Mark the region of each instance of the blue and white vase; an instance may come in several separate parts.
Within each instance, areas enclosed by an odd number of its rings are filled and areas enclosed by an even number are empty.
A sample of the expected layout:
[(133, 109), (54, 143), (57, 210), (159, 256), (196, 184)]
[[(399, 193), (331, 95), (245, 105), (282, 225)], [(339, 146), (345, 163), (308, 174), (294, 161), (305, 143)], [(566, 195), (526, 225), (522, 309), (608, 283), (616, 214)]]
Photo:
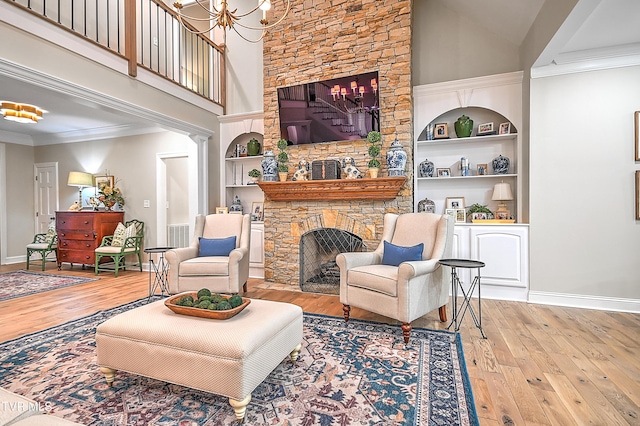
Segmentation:
[(419, 177), (433, 177), (434, 175), (434, 163), (430, 161), (426, 158), (424, 161), (419, 164)]
[(418, 203), (418, 207), (417, 212), (422, 212), (435, 213), (435, 202), (426, 198), (425, 198)]
[(277, 160), (275, 159), (275, 155), (272, 150), (266, 150), (264, 154), (261, 164), (263, 172), (263, 181), (269, 182), (273, 182), (278, 181), (277, 168)]
[(508, 157), (505, 157), (501, 155), (499, 155), (499, 156), (493, 159), (492, 162), (492, 166), (495, 174), (508, 174), (510, 165), (510, 161)]
[(243, 207), (240, 200), (238, 195), (235, 195), (233, 202), (229, 209), (230, 212), (238, 212), (242, 213), (243, 211)]
[(405, 168), (407, 160), (407, 155), (406, 151), (402, 148), (402, 144), (396, 139), (391, 145), (390, 150), (386, 154), (386, 159), (388, 167), (388, 177), (399, 176), (405, 176)]

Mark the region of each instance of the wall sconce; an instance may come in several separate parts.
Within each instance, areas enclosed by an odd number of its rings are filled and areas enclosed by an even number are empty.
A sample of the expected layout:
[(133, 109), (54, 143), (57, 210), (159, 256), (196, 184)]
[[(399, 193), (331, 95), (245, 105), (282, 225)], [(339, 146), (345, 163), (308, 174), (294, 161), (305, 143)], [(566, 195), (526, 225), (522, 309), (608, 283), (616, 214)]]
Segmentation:
[(94, 185), (93, 175), (88, 173), (82, 172), (76, 172), (72, 171), (69, 174), (67, 185), (71, 186), (75, 186), (79, 187), (79, 208), (82, 208), (82, 192), (83, 188), (95, 186)]
[(513, 196), (510, 184), (505, 182), (501, 182), (494, 185), (494, 188), (492, 196), (492, 201), (498, 201), (498, 209), (495, 213), (496, 219), (510, 219), (510, 211), (506, 209), (506, 203), (503, 201), (509, 201), (513, 200)]

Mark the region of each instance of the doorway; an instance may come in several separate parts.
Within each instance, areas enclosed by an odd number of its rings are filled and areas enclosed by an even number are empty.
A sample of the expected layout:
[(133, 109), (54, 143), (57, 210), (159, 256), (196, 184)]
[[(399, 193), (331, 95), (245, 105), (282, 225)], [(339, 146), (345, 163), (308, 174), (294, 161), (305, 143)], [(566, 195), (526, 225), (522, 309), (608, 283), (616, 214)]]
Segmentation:
[(58, 195), (58, 166), (57, 162), (51, 162), (49, 163), (38, 163), (34, 164), (35, 185), (34, 184), (35, 200), (35, 215), (34, 219), (35, 225), (35, 233), (46, 233), (50, 222), (55, 219), (55, 213), (58, 209), (59, 205)]

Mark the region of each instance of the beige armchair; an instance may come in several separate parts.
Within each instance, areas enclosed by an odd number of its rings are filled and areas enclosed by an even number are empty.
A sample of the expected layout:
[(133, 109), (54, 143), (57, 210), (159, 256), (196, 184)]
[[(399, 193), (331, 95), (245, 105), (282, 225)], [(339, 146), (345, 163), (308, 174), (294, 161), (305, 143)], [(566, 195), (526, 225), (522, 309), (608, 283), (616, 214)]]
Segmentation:
[[(339, 254), (336, 259), (340, 270), (340, 300), (343, 305), (345, 321), (349, 320), (351, 305), (401, 321), (405, 344), (409, 341), (412, 321), (439, 307), (440, 321), (446, 322), (446, 306), (448, 302), (451, 285), (450, 270), (438, 264), (439, 259), (451, 257), (453, 234), (453, 218), (447, 215), (438, 215), (430, 213), (410, 213), (401, 215), (386, 214), (384, 218), (382, 241), (374, 252), (345, 253)], [(396, 246), (409, 247), (423, 243), (422, 254), (413, 250), (414, 258), (421, 257), (421, 260), (405, 261), (396, 266), (383, 263), (383, 258), (388, 264), (402, 257), (389, 258), (393, 254), (403, 253), (403, 249), (390, 246), (385, 260), (385, 241)]]
[[(169, 265), (169, 278), (168, 287), (169, 293), (174, 294), (186, 291), (196, 291), (202, 288), (209, 288), (212, 292), (223, 293), (239, 293), (245, 291), (249, 273), (249, 260), (251, 224), (249, 215), (227, 214), (215, 214), (206, 216), (200, 215), (196, 216), (194, 235), (189, 247), (173, 249), (166, 252), (165, 258)], [(204, 246), (221, 243), (223, 239), (236, 236), (235, 247), (228, 255), (208, 255), (204, 251)], [(206, 239), (201, 247), (200, 238)]]

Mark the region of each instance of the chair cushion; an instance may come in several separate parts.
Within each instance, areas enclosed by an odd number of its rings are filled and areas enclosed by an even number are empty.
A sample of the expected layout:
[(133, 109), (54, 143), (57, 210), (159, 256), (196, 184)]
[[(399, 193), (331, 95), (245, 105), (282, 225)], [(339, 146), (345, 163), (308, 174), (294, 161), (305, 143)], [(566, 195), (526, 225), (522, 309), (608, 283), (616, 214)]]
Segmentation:
[(204, 275), (225, 276), (229, 276), (229, 257), (225, 256), (210, 256), (208, 257), (198, 257), (189, 259), (180, 263), (179, 270), (179, 276), (199, 276)]
[(225, 238), (217, 238), (211, 239), (199, 237), (199, 250), (198, 257), (216, 256), (229, 256), (230, 252), (236, 248), (236, 236), (233, 236)]
[[(47, 243), (31, 243), (26, 246), (28, 249), (37, 250), (44, 250), (49, 248), (49, 244)], [(56, 243), (51, 246), (52, 249), (57, 247)]]
[(384, 265), (367, 265), (353, 268), (347, 271), (347, 284), (353, 286), (383, 293), (395, 297), (397, 296), (397, 286), (398, 268), (394, 266)]
[(383, 265), (398, 266), (403, 262), (408, 261), (418, 261), (422, 260), (422, 257), (424, 246), (423, 242), (414, 246), (408, 247), (400, 246), (390, 243), (385, 240), (384, 243), (384, 249), (382, 263)]
[(106, 253), (117, 254), (122, 252), (123, 253), (135, 253), (136, 249), (132, 247), (126, 248), (124, 249), (120, 246), (102, 246), (104, 247), (99, 247), (95, 249), (95, 252), (100, 253)]

